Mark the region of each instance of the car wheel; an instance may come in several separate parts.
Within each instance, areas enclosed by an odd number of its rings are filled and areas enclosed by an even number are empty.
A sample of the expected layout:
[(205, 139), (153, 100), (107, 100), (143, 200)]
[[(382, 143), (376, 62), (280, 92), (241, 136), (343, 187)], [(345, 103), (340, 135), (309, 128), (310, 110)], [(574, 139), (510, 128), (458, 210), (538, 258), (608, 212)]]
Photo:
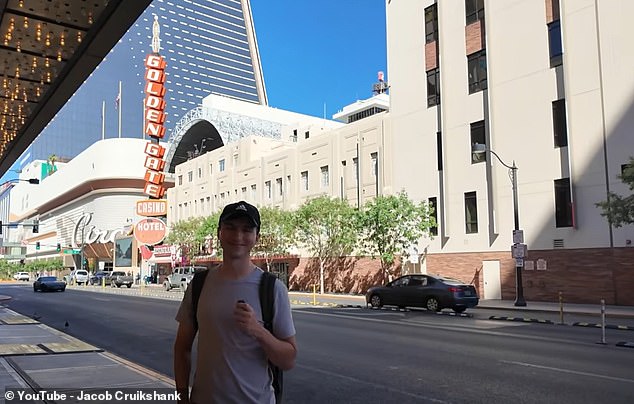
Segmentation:
[(61, 291), (64, 292), (65, 291), (65, 287), (62, 287)]
[(119, 288), (121, 287), (121, 284), (116, 284), (116, 287)]
[(33, 288), (34, 292), (37, 292), (39, 290), (34, 286)]
[(433, 297), (430, 297), (426, 300), (425, 305), (426, 309), (430, 311), (438, 312), (441, 310), (439, 302), (437, 298)]
[(461, 313), (465, 311), (466, 309), (466, 307), (452, 307), (453, 311), (457, 313)]
[(370, 297), (370, 303), (373, 308), (379, 308), (383, 306), (382, 300), (380, 296), (376, 294), (375, 294)]
[(125, 285), (128, 287), (126, 288), (131, 288), (132, 285), (130, 284)]
[(164, 287), (165, 291), (170, 291), (171, 287), (170, 283), (166, 281), (164, 283)]

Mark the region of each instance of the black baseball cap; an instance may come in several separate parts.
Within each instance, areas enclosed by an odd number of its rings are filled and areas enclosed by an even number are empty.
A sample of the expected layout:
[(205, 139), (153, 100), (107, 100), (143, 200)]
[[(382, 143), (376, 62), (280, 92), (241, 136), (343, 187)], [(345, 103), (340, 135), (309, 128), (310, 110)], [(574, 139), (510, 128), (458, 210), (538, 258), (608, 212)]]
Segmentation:
[(242, 216), (247, 217), (258, 230), (260, 229), (261, 220), (260, 219), (260, 215), (258, 209), (254, 206), (244, 201), (240, 201), (238, 202), (232, 203), (225, 206), (220, 216), (219, 221), (219, 227), (222, 222), (227, 220)]

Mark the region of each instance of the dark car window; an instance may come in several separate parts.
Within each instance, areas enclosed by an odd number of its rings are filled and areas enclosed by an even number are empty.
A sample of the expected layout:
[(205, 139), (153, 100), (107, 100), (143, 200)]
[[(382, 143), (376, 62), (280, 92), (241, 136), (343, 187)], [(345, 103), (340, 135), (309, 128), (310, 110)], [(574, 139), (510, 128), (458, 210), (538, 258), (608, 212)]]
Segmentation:
[(42, 277), (40, 278), (40, 282), (49, 282), (58, 280), (53, 276), (48, 276), (46, 277)]
[(391, 283), (390, 286), (397, 287), (407, 286), (407, 285), (409, 281), (409, 277), (404, 277), (396, 280)]
[(422, 284), (422, 280), (419, 278), (411, 278), (409, 282), (408, 286), (421, 286)]

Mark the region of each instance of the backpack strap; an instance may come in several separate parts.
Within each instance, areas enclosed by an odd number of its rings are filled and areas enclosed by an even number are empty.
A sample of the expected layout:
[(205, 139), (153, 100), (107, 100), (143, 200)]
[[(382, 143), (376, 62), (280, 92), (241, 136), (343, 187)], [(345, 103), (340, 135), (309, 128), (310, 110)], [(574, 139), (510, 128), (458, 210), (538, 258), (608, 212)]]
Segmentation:
[(273, 333), (273, 325), (275, 292), (275, 288), (276, 276), (269, 272), (263, 272), (259, 287), (259, 294), (262, 313), (262, 320), (266, 329), (272, 333)]
[(195, 331), (199, 330), (198, 329), (197, 312), (198, 307), (198, 303), (204, 282), (210, 270), (203, 270), (205, 271), (196, 272), (193, 277), (190, 287), (192, 288), (192, 306), (193, 320)]
[[(272, 272), (263, 272), (259, 287), (259, 292), (263, 323), (266, 329), (273, 334), (274, 305), (275, 303), (275, 286), (277, 278)], [(269, 368), (272, 378), (272, 384), (274, 391), (276, 402), (278, 404), (282, 403), (283, 395), (283, 371), (278, 367), (269, 361)]]

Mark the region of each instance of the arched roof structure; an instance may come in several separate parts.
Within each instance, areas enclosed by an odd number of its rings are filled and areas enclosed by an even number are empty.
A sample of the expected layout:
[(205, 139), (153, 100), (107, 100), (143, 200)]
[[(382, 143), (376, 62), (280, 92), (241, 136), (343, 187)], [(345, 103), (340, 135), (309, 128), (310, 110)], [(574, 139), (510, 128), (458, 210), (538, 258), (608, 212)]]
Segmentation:
[(281, 139), (281, 123), (270, 121), (255, 117), (213, 108), (198, 107), (189, 111), (176, 125), (168, 142), (168, 149), (165, 157), (166, 165), (165, 172), (174, 173), (176, 165), (195, 157), (228, 144), (240, 138), (253, 135), (277, 139)]

